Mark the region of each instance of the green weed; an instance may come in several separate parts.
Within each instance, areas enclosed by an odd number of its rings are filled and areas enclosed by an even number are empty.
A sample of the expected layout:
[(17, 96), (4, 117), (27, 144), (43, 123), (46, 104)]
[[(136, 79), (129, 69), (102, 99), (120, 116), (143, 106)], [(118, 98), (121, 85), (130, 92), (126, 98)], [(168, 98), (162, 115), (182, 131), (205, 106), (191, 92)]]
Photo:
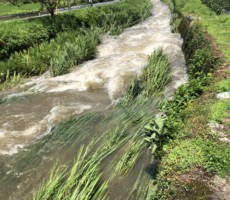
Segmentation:
[(164, 147), (164, 151), (170, 151), (170, 153), (164, 157), (162, 161), (162, 165), (163, 169), (161, 171), (165, 173), (168, 173), (172, 171), (176, 173), (181, 173), (191, 169), (191, 168), (196, 167), (202, 166), (203, 163), (205, 159), (204, 152), (203, 154), (202, 148), (197, 145), (194, 140), (184, 140), (182, 141), (176, 141), (172, 148), (166, 146)]
[(215, 90), (218, 92), (229, 92), (230, 90), (230, 78), (228, 78), (223, 80), (222, 80), (216, 83), (215, 86)]
[(211, 120), (217, 121), (218, 122), (222, 122), (223, 119), (228, 118), (230, 117), (230, 102), (227, 100), (222, 100), (215, 102), (211, 107)]

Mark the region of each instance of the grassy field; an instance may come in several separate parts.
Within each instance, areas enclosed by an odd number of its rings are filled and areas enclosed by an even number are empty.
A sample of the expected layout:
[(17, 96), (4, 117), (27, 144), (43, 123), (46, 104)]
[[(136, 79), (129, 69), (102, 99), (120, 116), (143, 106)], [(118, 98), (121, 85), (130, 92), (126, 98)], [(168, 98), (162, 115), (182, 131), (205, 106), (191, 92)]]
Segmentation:
[[(9, 3), (1, 2), (0, 3), (0, 16), (3, 15), (17, 14), (22, 13), (33, 12), (40, 11), (41, 7), (41, 4), (39, 3), (31, 3), (19, 5), (13, 5)], [(86, 4), (88, 4), (88, 1), (86, 0), (73, 0), (69, 3), (71, 3), (71, 6), (81, 5)], [(59, 7), (60, 8), (64, 7), (68, 7), (67, 0), (61, 0)], [(95, 2), (101, 2), (101, 0), (99, 0)], [(45, 10), (45, 8), (42, 9)]]
[(29, 12), (38, 11), (40, 8), (41, 7), (39, 3), (31, 3), (18, 6), (8, 4), (4, 3), (0, 3), (0, 16), (2, 15), (15, 14)]
[(182, 0), (176, 0), (177, 9), (185, 15), (193, 16), (198, 21), (203, 25), (211, 36), (215, 39), (221, 50), (224, 54), (226, 59), (230, 62), (230, 42), (229, 38), (230, 32), (230, 15), (216, 15), (216, 13), (210, 10), (206, 5), (202, 4), (200, 0), (190, 0), (186, 1)]

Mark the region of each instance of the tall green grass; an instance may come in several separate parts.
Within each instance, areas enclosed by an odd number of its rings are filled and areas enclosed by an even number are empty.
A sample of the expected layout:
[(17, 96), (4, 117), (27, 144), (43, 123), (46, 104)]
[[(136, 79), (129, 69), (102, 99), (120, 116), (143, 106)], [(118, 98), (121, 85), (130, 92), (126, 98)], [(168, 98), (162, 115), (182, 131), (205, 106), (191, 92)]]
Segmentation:
[(159, 95), (163, 90), (167, 83), (169, 82), (170, 78), (170, 65), (169, 61), (167, 57), (161, 48), (156, 50), (150, 55), (148, 59), (148, 63), (143, 69), (141, 77), (137, 77), (133, 79), (129, 85), (126, 90), (125, 96), (120, 104), (125, 105), (133, 101), (136, 97), (137, 99), (138, 95), (148, 97)]
[(143, 80), (143, 83), (145, 90), (146, 95), (149, 96), (154, 95), (154, 94), (162, 91), (168, 82), (170, 77), (170, 72), (169, 61), (166, 55), (164, 54), (162, 49), (158, 49), (151, 54), (148, 60), (149, 64), (144, 68), (142, 80)]
[(9, 71), (10, 68), (12, 72), (17, 72), (28, 76), (33, 75), (40, 74), (51, 68), (51, 72), (53, 76), (61, 75), (62, 74), (67, 73), (69, 69), (73, 66), (81, 63), (86, 60), (93, 58), (96, 54), (96, 48), (99, 42), (100, 30), (98, 29), (92, 28), (90, 29), (83, 29), (78, 31), (70, 32), (66, 32), (59, 34), (57, 38), (53, 40), (49, 43), (44, 43), (44, 44), (29, 48), (27, 51), (16, 53), (6, 62), (0, 62), (0, 68), (4, 71)]
[(71, 170), (68, 174), (60, 173), (61, 169), (54, 169), (52, 172), (48, 182), (41, 186), (37, 193), (33, 198), (35, 200), (61, 200), (65, 199), (74, 200), (76, 199), (81, 200), (99, 200), (97, 199), (103, 200), (107, 199), (107, 190), (108, 184), (105, 182), (103, 183), (100, 178), (101, 178), (101, 174), (99, 170), (100, 160), (101, 162), (100, 156), (97, 152), (89, 157), (88, 155), (89, 149), (87, 148), (81, 147), (74, 164)]
[(49, 40), (50, 37), (48, 29), (43, 25), (41, 21), (37, 20), (38, 21), (17, 20), (13, 21), (7, 22), (0, 22), (0, 60), (7, 60), (13, 52), (18, 52), (28, 48), (44, 42)]

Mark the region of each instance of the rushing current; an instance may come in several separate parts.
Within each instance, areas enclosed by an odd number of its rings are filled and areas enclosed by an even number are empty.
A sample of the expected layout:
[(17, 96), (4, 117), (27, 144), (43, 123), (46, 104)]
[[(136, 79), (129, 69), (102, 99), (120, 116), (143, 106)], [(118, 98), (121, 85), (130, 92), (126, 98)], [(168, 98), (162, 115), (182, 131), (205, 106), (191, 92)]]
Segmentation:
[(153, 4), (152, 12), (152, 16), (141, 23), (125, 30), (121, 35), (115, 36), (103, 35), (102, 42), (98, 47), (98, 53), (96, 59), (88, 61), (72, 69), (71, 72), (65, 75), (56, 77), (51, 77), (48, 72), (41, 76), (28, 79), (17, 88), (10, 91), (0, 93), (0, 98), (4, 99), (4, 103), (0, 104), (0, 154), (9, 157), (16, 154), (21, 150), (40, 139), (47, 136), (54, 125), (73, 115), (79, 114), (89, 110), (103, 112), (115, 102), (121, 98), (129, 81), (136, 76), (140, 76), (143, 68), (147, 63), (148, 56), (156, 49), (162, 47), (164, 51), (168, 56), (171, 64), (171, 81), (165, 89), (165, 96), (170, 97), (176, 88), (187, 81), (186, 66), (184, 56), (181, 47), (183, 42), (179, 34), (172, 33), (170, 25), (171, 15), (169, 8), (159, 0), (152, 0)]

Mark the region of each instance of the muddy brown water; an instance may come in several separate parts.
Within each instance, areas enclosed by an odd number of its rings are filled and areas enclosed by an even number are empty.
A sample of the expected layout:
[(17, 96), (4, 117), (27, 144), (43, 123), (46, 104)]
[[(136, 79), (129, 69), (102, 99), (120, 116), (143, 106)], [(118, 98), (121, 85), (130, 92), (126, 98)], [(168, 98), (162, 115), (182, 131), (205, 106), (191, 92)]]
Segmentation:
[[(57, 158), (64, 164), (71, 163), (79, 147), (83, 143), (87, 143), (107, 128), (105, 123), (103, 128), (97, 123), (112, 110), (113, 103), (122, 98), (125, 88), (131, 79), (135, 76), (140, 76), (143, 68), (147, 63), (148, 56), (157, 48), (162, 47), (170, 59), (171, 65), (171, 81), (165, 89), (165, 96), (170, 97), (176, 88), (187, 81), (185, 60), (181, 48), (183, 42), (179, 34), (171, 32), (170, 23), (171, 15), (167, 6), (159, 0), (152, 0), (153, 4), (152, 12), (152, 16), (141, 23), (125, 30), (121, 35), (115, 37), (104, 35), (101, 43), (98, 48), (98, 54), (96, 59), (86, 62), (75, 68), (68, 74), (56, 77), (50, 77), (48, 72), (44, 75), (26, 80), (19, 88), (14, 90), (0, 93), (0, 98), (4, 98), (5, 102), (0, 105), (0, 175), (1, 179), (0, 184), (0, 199), (4, 200), (11, 199), (29, 199), (27, 195), (48, 175), (51, 168)], [(93, 133), (92, 135), (88, 134), (71, 135), (67, 145), (59, 151), (55, 144), (59, 142), (57, 138), (61, 139), (60, 135), (51, 140), (51, 130), (54, 125), (63, 121), (73, 115), (83, 116), (91, 112), (98, 113), (96, 117), (86, 118), (89, 122), (80, 123), (86, 127), (82, 128), (78, 127), (80, 132), (86, 130)], [(115, 179), (111, 183), (112, 199), (124, 199), (125, 188), (120, 198), (116, 197), (119, 192), (119, 187), (131, 188), (134, 183), (133, 175), (138, 173), (140, 169), (149, 164), (150, 160), (147, 158), (143, 160), (141, 158), (131, 173), (132, 175), (125, 178)], [(29, 157), (24, 156), (24, 152), (31, 151), (27, 149), (33, 149), (35, 158), (42, 157), (44, 158), (31, 161)], [(42, 149), (38, 146), (33, 148), (40, 141), (42, 145)], [(56, 133), (61, 134), (61, 130)], [(46, 137), (48, 142), (46, 146)], [(53, 148), (57, 150), (50, 150)]]

